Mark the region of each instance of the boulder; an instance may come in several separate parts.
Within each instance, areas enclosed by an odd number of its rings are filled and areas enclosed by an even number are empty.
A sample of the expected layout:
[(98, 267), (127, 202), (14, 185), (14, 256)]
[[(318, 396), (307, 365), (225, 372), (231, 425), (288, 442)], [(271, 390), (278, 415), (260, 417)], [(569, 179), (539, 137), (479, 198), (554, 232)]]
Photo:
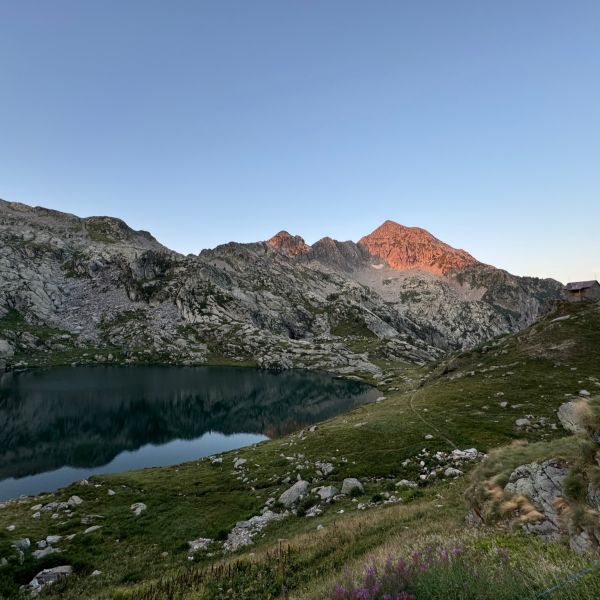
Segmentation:
[(520, 418), (515, 421), (516, 426), (521, 428), (524, 427), (531, 425), (531, 421), (527, 418)]
[(70, 564), (42, 570), (35, 576), (27, 586), (31, 592), (35, 595), (39, 594), (45, 587), (54, 583), (58, 580), (58, 579), (72, 575), (73, 570)]
[(309, 483), (306, 481), (300, 480), (302, 481), (298, 481), (284, 492), (283, 492), (279, 498), (279, 502), (283, 504), (286, 508), (291, 506), (295, 503), (301, 499), (308, 493)]
[(323, 501), (327, 501), (332, 499), (338, 492), (337, 488), (331, 485), (329, 486), (323, 486), (317, 489), (316, 493)]
[(364, 493), (364, 489), (362, 483), (358, 479), (354, 478), (347, 478), (343, 480), (341, 493), (346, 495), (350, 495), (356, 490), (361, 493)]
[(578, 399), (576, 400), (567, 402), (562, 404), (558, 410), (558, 417), (563, 427), (568, 431), (575, 434), (586, 433), (585, 420), (590, 412), (588, 401), (584, 399)]

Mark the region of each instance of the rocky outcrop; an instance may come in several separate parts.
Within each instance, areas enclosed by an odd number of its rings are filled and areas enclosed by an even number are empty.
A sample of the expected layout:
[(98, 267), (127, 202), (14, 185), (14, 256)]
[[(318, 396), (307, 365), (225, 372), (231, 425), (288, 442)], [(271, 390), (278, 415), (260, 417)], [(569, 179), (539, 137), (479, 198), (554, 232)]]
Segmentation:
[(453, 248), (437, 239), (424, 229), (413, 227), (406, 227), (395, 222), (388, 220), (370, 234), (360, 239), (358, 243), (367, 249), (370, 254), (378, 257), (384, 261), (391, 267), (397, 270), (418, 269), (439, 275), (444, 275), (454, 270), (478, 263), (478, 261), (465, 251)]
[(558, 507), (564, 498), (563, 484), (569, 472), (569, 467), (553, 459), (549, 459), (540, 463), (536, 462), (520, 466), (512, 472), (508, 482), (504, 489), (505, 494), (517, 502), (525, 497), (533, 506), (526, 507), (520, 502), (520, 518), (524, 528), (528, 531), (538, 533), (549, 539), (558, 537), (563, 528)]

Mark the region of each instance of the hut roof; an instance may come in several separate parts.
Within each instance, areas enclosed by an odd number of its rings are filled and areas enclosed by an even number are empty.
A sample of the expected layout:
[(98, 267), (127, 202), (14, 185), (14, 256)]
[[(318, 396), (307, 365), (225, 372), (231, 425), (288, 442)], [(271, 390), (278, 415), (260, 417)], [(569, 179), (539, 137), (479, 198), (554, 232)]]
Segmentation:
[(595, 286), (600, 286), (600, 284), (595, 280), (591, 280), (593, 281), (575, 282), (568, 283), (564, 288), (568, 291), (578, 291), (591, 288)]

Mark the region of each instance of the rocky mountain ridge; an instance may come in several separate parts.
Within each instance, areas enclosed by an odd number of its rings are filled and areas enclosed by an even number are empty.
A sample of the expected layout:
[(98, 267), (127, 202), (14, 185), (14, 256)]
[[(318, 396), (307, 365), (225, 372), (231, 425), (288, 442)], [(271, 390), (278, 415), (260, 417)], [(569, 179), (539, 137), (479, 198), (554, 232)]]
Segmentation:
[[(388, 221), (363, 243), (339, 242), (326, 237), (309, 247), (302, 238), (282, 232), (269, 241), (250, 244), (229, 243), (185, 257), (164, 247), (147, 232), (136, 232), (120, 220), (108, 217), (81, 218), (54, 211), (0, 200), (0, 360), (8, 365), (131, 362), (165, 362), (181, 364), (234, 363), (266, 367), (318, 369), (379, 380), (388, 366), (399, 362), (424, 363), (452, 350), (472, 346), (499, 334), (521, 329), (549, 310), (560, 296), (561, 285), (551, 280), (517, 277), (477, 262), (464, 251), (455, 251), (432, 236), (419, 233), (420, 242), (413, 248), (397, 236), (407, 230)], [(411, 269), (399, 270), (402, 264), (412, 264)], [(381, 241), (391, 229), (387, 245)], [(409, 229), (408, 240), (416, 233)]]

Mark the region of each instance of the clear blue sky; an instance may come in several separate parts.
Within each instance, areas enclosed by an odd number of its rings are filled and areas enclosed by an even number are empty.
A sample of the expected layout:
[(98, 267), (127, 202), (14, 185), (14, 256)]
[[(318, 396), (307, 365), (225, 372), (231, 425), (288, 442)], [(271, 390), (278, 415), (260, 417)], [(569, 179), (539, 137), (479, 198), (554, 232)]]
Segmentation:
[(263, 240), (284, 227), (312, 242), (323, 236), (356, 240), (389, 218), (407, 225), (418, 225), (483, 260), (518, 273), (569, 279), (600, 277), (600, 3), (596, 0), (411, 1), (393, 0), (196, 0), (0, 1), (0, 198), (50, 207), (82, 215), (107, 214), (124, 218), (132, 227), (150, 230), (162, 243), (186, 253), (230, 241)]

